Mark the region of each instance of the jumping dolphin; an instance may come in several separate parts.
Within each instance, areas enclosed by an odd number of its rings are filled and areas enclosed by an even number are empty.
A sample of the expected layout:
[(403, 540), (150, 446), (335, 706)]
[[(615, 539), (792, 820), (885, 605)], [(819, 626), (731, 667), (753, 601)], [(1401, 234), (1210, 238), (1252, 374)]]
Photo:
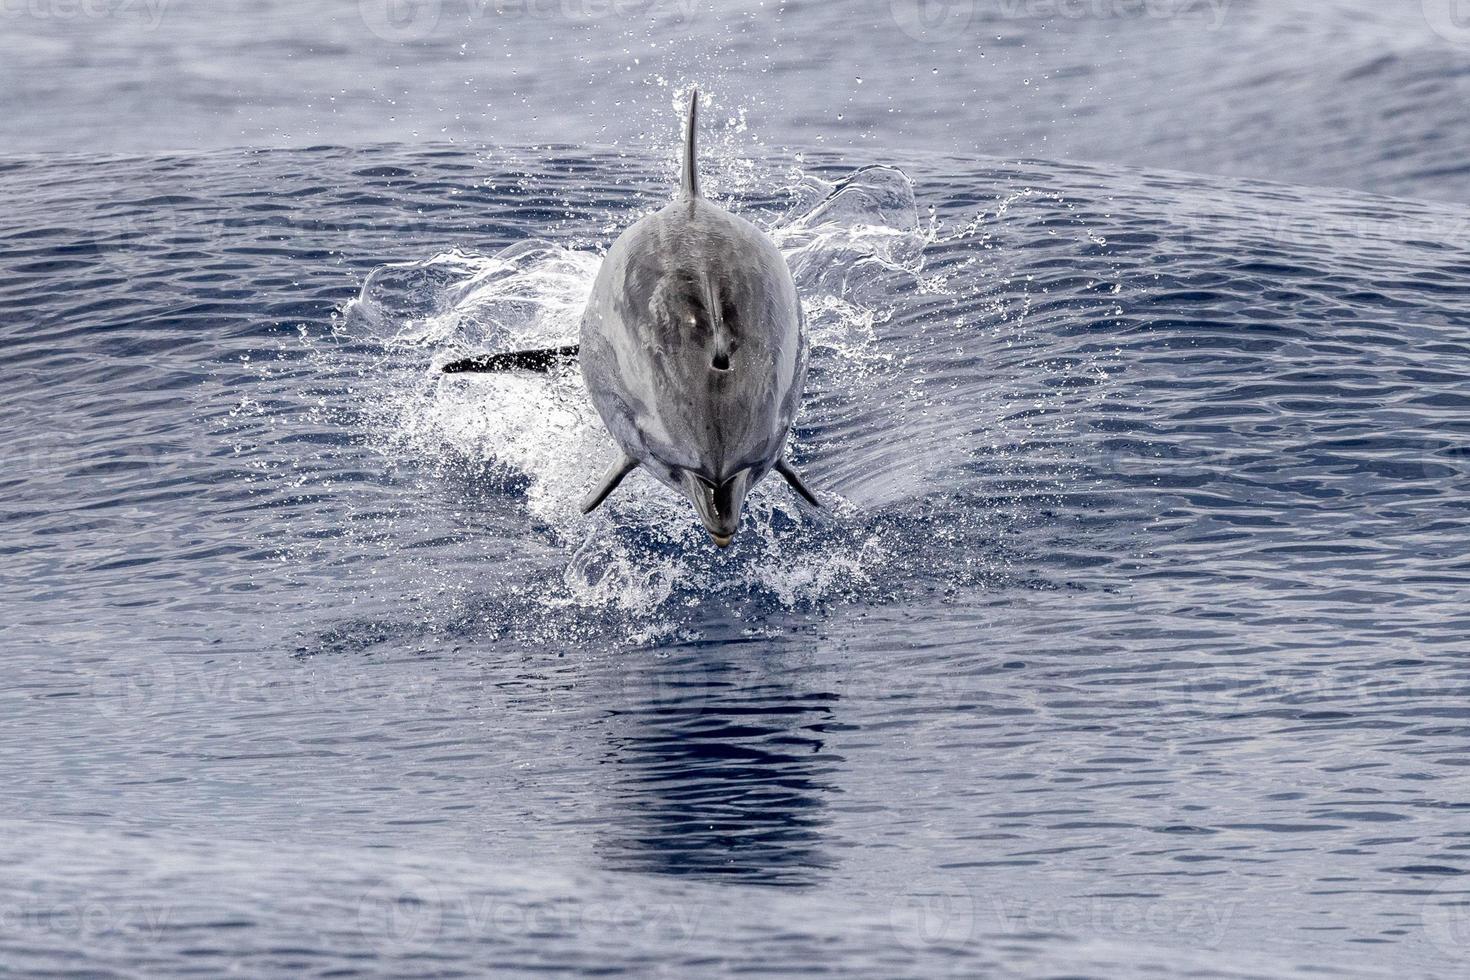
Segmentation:
[(633, 469), (642, 466), (661, 482), (687, 497), (716, 545), (727, 548), (737, 530), (746, 494), (774, 469), (812, 506), (822, 506), (784, 457), (784, 445), (801, 397), (807, 369), (807, 347), (800, 301), (787, 264), (773, 242), (755, 226), (701, 197), (696, 157), (697, 89), (689, 101), (680, 185), (672, 203), (632, 225), (614, 242), (599, 270), (581, 321), (580, 346), (467, 358), (444, 367), (445, 372), (546, 369), (561, 360), (579, 356), (589, 396), (620, 451), (582, 505), (584, 514), (596, 509)]

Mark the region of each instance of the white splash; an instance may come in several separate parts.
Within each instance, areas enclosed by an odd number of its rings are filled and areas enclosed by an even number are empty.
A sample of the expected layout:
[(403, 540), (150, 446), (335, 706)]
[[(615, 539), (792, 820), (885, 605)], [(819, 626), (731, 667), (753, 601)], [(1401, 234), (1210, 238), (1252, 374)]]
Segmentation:
[[(429, 369), (380, 392), (385, 431), (379, 434), (385, 451), (401, 457), (475, 459), (526, 479), (526, 505), (568, 548), (564, 594), (544, 597), (544, 604), (604, 608), (647, 618), (696, 591), (769, 595), (785, 606), (825, 601), (867, 581), (886, 551), (876, 534), (832, 533), (832, 517), (801, 514), (787, 488), (768, 480), (751, 494), (744, 531), (731, 552), (715, 557), (687, 504), (642, 472), (635, 472), (603, 508), (586, 518), (577, 504), (612, 456), (613, 444), (586, 396), (576, 365), (547, 374), (440, 374), (441, 364), (463, 354), (575, 344), (582, 310), (601, 260), (597, 253), (529, 240), (487, 256), (456, 249), (418, 261), (387, 265), (371, 274), (348, 312), (349, 326), (395, 351), (431, 352)], [(887, 317), (875, 271), (919, 274), (932, 230), (921, 226), (909, 178), (894, 168), (873, 167), (832, 183), (804, 176), (797, 194), (803, 205), (767, 228), (790, 262), (805, 304), (811, 342), (859, 365), (886, 358), (876, 328)]]

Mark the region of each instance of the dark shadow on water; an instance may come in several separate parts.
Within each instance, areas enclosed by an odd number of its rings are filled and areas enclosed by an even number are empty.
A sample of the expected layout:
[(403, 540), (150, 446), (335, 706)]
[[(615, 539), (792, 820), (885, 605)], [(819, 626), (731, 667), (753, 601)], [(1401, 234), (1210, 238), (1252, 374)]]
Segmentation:
[(608, 866), (616, 870), (794, 887), (815, 882), (833, 862), (824, 852), (824, 799), (838, 790), (831, 779), (844, 760), (827, 750), (824, 731), (832, 725), (839, 695), (819, 690), (798, 691), (747, 666), (719, 659), (713, 649), (681, 650), (679, 659), (655, 661), (629, 674), (634, 688), (609, 717), (610, 761), (617, 769), (606, 838), (601, 849)]

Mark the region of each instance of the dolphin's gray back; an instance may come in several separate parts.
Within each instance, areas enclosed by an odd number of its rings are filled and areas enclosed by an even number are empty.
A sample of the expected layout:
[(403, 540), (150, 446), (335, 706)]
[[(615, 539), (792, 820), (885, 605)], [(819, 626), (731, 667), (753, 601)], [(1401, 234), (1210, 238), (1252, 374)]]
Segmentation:
[(773, 243), (754, 226), (697, 196), (685, 195), (635, 224), (616, 241), (599, 270), (581, 326), (581, 367), (594, 404), (622, 448), (672, 486), (677, 466), (719, 483), (748, 466), (757, 481), (779, 458), (800, 397), (807, 365), (799, 300), (788, 267)]

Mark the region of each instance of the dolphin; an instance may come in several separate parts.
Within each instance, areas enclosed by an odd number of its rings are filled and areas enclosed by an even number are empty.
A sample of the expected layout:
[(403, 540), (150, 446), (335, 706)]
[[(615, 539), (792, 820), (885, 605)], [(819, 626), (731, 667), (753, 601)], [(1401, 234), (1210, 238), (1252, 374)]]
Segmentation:
[(737, 532), (746, 495), (773, 470), (811, 505), (822, 506), (784, 456), (785, 443), (801, 399), (807, 370), (808, 350), (801, 303), (788, 266), (773, 242), (759, 228), (701, 196), (696, 152), (698, 91), (689, 100), (679, 187), (669, 205), (629, 226), (611, 247), (599, 270), (580, 323), (580, 345), (467, 358), (444, 366), (444, 371), (546, 370), (574, 356), (580, 359), (586, 391), (619, 450), (600, 480), (582, 502), (583, 514), (596, 509), (639, 466), (688, 500), (717, 547), (728, 548)]

